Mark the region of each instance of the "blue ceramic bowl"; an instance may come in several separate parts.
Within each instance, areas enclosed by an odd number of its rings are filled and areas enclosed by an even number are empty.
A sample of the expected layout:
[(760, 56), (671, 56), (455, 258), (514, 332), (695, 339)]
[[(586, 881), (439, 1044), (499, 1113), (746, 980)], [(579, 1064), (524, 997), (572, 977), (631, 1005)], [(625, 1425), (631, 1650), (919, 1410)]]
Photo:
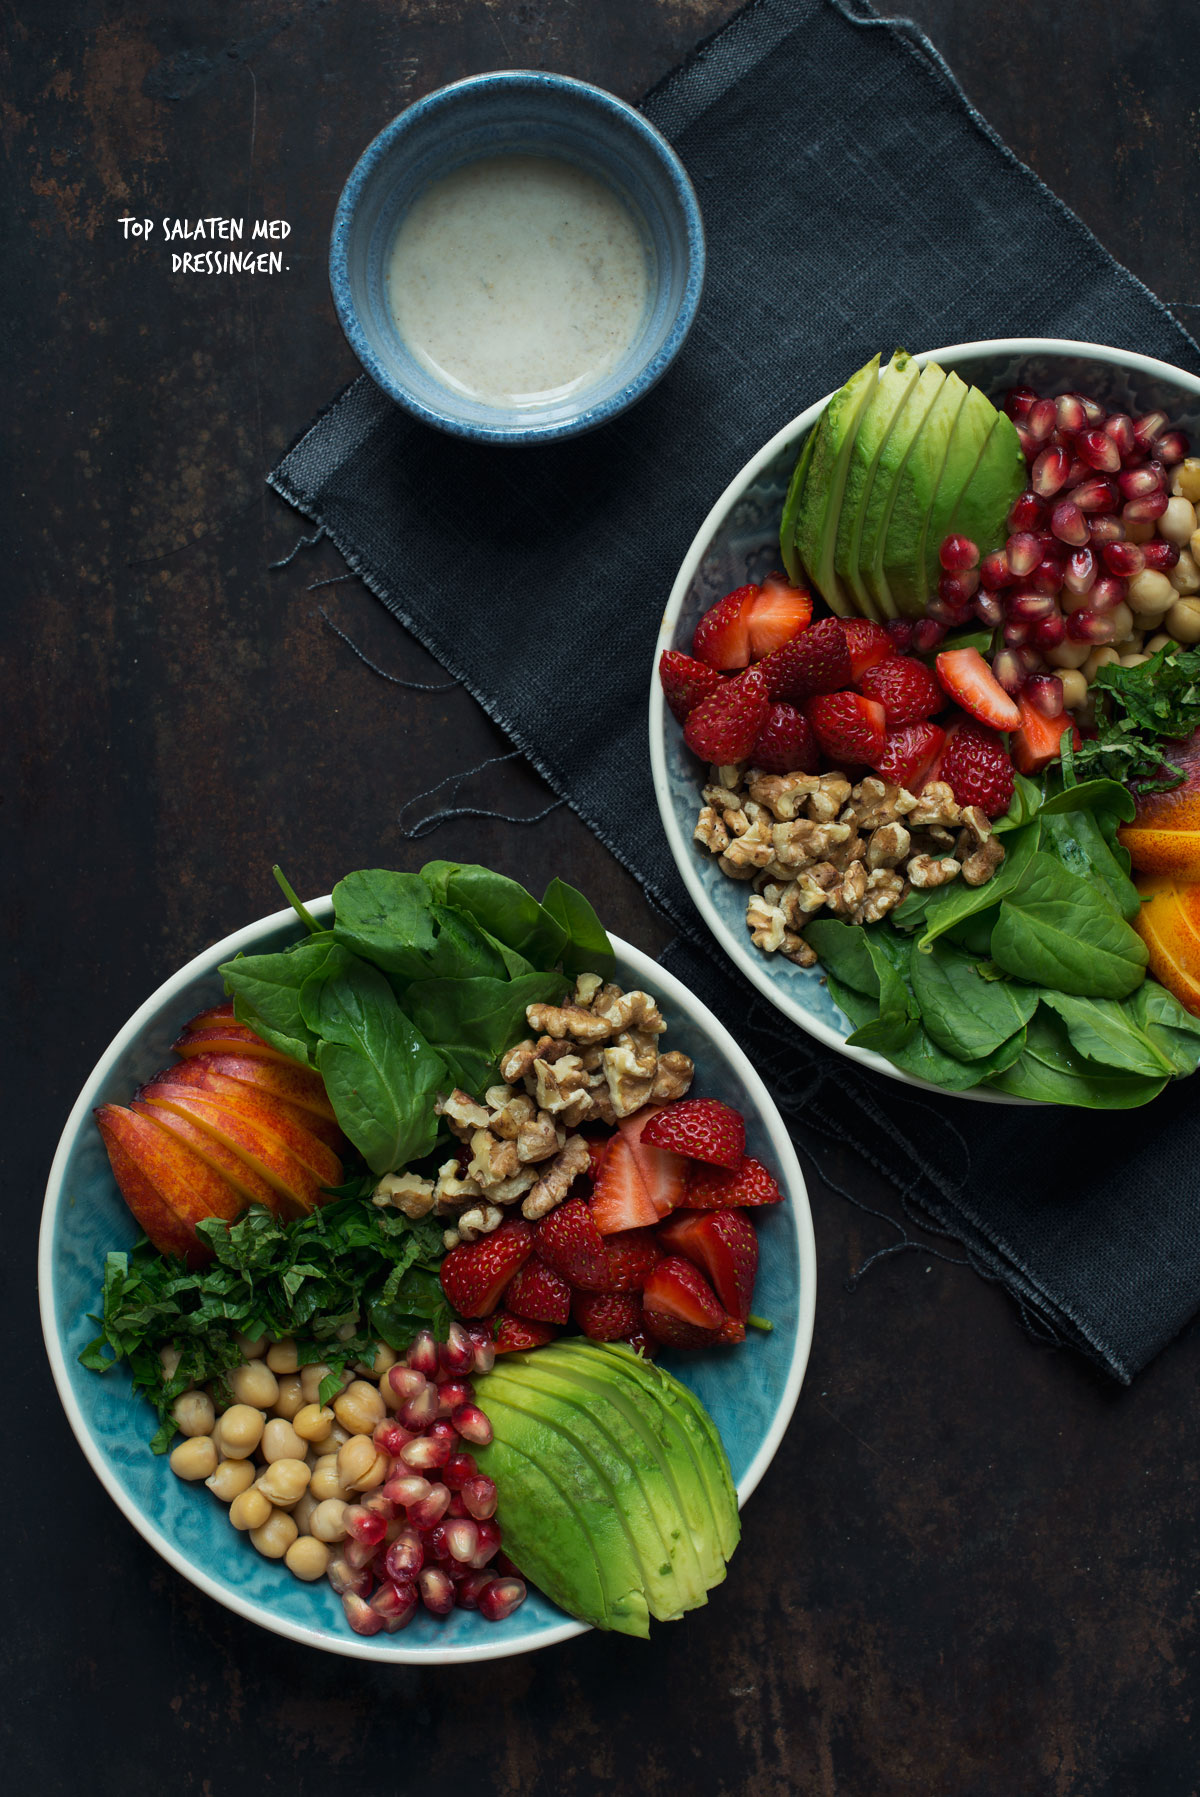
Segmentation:
[[(558, 75), (520, 70), (482, 74), (438, 90), (406, 109), (370, 144), (349, 177), (338, 204), (331, 237), (330, 276), (335, 307), (350, 344), (372, 379), (397, 402), (431, 425), (478, 441), (525, 444), (577, 435), (613, 418), (650, 390), (678, 354), (698, 308), (704, 269), (704, 236), (697, 200), (682, 165), (666, 141), (637, 110), (599, 88)], [(566, 160), (613, 188), (629, 207), (641, 230), (650, 276), (650, 295), (638, 335), (620, 362), (595, 385), (542, 408), (511, 410), (476, 402), (443, 386), (410, 354), (387, 304), (385, 282), (390, 249), (408, 208), (429, 182), (481, 157), (515, 153)]]
[[(421, 1611), (410, 1627), (394, 1637), (363, 1638), (351, 1632), (329, 1584), (302, 1584), (231, 1530), (224, 1507), (203, 1486), (183, 1483), (148, 1448), (155, 1421), (148, 1403), (134, 1396), (124, 1368), (101, 1376), (81, 1368), (77, 1356), (93, 1335), (105, 1253), (130, 1247), (139, 1234), (117, 1190), (91, 1112), (101, 1102), (127, 1102), (134, 1088), (171, 1059), (170, 1047), (185, 1020), (224, 996), (217, 966), (237, 954), (281, 950), (298, 936), (294, 913), (286, 909), (215, 944), (176, 973), (135, 1013), (103, 1055), (72, 1110), (54, 1160), (46, 1194), (39, 1250), (39, 1281), (43, 1329), (53, 1374), (71, 1426), (92, 1467), (122, 1512), (164, 1559), (209, 1596), (264, 1628), (326, 1651), (395, 1663), (447, 1664), (509, 1656), (561, 1642), (586, 1630), (537, 1593), (499, 1625), (459, 1609), (440, 1621)], [(640, 952), (615, 940), (617, 979), (658, 994), (672, 1045), (694, 1057), (697, 1091), (721, 1096), (745, 1114), (748, 1150), (774, 1169), (789, 1201), (759, 1214), (761, 1258), (754, 1308), (774, 1321), (774, 1331), (730, 1350), (662, 1356), (666, 1364), (700, 1396), (720, 1428), (742, 1503), (761, 1479), (792, 1416), (807, 1361), (815, 1307), (815, 1251), (805, 1185), (790, 1139), (761, 1079), (723, 1027), (676, 979)], [(311, 905), (318, 917), (332, 912), (328, 898)]]

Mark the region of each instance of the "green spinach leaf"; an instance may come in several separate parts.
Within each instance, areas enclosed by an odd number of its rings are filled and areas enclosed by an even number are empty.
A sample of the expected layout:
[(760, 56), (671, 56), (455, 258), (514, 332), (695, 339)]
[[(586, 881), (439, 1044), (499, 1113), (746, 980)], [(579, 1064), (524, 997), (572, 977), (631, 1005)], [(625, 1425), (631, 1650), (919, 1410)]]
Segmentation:
[(1042, 1002), (1061, 1018), (1073, 1046), (1081, 1056), (1121, 1071), (1155, 1077), (1174, 1072), (1170, 1057), (1161, 1051), (1138, 1022), (1132, 1007), (1137, 994), (1121, 1003), (1114, 1000), (1083, 998), (1060, 992), (1042, 991)]
[(1006, 857), (991, 879), (978, 887), (967, 886), (959, 879), (930, 893), (924, 917), (925, 928), (917, 943), (922, 952), (928, 952), (937, 938), (976, 913), (994, 908), (1001, 899), (1020, 885), (1037, 850), (1040, 831), (1040, 822), (1036, 818), (1011, 832), (1005, 844)]
[(874, 962), (867, 948), (868, 927), (830, 918), (817, 918), (806, 926), (805, 936), (816, 953), (826, 974), (834, 976), (841, 983), (877, 1000), (879, 995), (879, 981)]
[(542, 907), (566, 932), (567, 942), (560, 958), (564, 972), (571, 980), (583, 973), (593, 972), (608, 977), (614, 966), (615, 958), (608, 937), (593, 908), (583, 894), (557, 877), (548, 884), (542, 899)]
[(1039, 1000), (1035, 989), (1006, 980), (987, 980), (977, 970), (977, 958), (943, 938), (934, 943), (931, 953), (922, 954), (913, 943), (910, 955), (909, 976), (924, 1028), (937, 1046), (946, 1053), (968, 1062), (989, 1056), (1031, 1020)]
[(885, 928), (860, 926), (863, 939), (878, 986), (879, 1014), (873, 1021), (860, 1027), (847, 1039), (850, 1045), (869, 1048), (885, 1054), (901, 1049), (910, 1039), (916, 1026), (918, 1006), (902, 971), (902, 958), (889, 952), (891, 942), (896, 941)]
[(1042, 789), (1026, 776), (1018, 773), (1014, 780), (1014, 794), (1008, 811), (994, 822), (993, 829), (996, 834), (1003, 834), (1019, 828), (1031, 821), (1043, 807)]
[(505, 971), (501, 956), (469, 917), (432, 897), (429, 887), (418, 874), (379, 869), (354, 872), (334, 887), (335, 931), (338, 940), (355, 953), (404, 980), (437, 977), (497, 977)]
[(570, 989), (568, 980), (554, 972), (527, 975), (509, 982), (494, 979), (432, 980), (413, 983), (408, 989), (405, 1003), (414, 1024), (446, 1064), (456, 1084), (476, 1097), (492, 1082), (500, 1055), (527, 1032), (525, 1009), (530, 1003), (558, 1003)]
[(1027, 1029), (1026, 1048), (1010, 1068), (993, 1076), (992, 1085), (1010, 1095), (1061, 1105), (1100, 1109), (1137, 1108), (1154, 1098), (1166, 1083), (1165, 1076), (1154, 1078), (1121, 1072), (1085, 1058), (1073, 1047), (1063, 1022), (1041, 1005)]
[(241, 955), (220, 967), (227, 994), (233, 996), (235, 1017), (277, 1050), (311, 1066), (318, 1039), (304, 1020), (299, 995), (308, 978), (324, 969), (335, 940), (329, 931), (304, 939), (284, 952), (246, 957)]
[(1176, 1076), (1191, 1075), (1200, 1063), (1200, 1018), (1187, 1011), (1175, 996), (1155, 979), (1147, 978), (1126, 1003), (1136, 1025), (1165, 1057)]
[(434, 863), (434, 886), (444, 883), (446, 901), (466, 913), (487, 933), (514, 948), (540, 970), (555, 967), (568, 943), (567, 930), (516, 881), (478, 865), (458, 865), (443, 873), (448, 864)]
[(991, 941), (992, 958), (1007, 972), (1032, 984), (1084, 997), (1124, 998), (1145, 978), (1147, 947), (1091, 882), (1068, 871), (1053, 855), (1040, 853), (1034, 856), (1019, 887), (1003, 898)]
[(1137, 888), (1117, 861), (1095, 815), (1091, 810), (1082, 809), (1043, 814), (1042, 831), (1042, 846), (1054, 854), (1068, 870), (1086, 880), (1095, 882), (1097, 888), (1106, 894), (1119, 914), (1128, 921), (1139, 914), (1141, 902)]

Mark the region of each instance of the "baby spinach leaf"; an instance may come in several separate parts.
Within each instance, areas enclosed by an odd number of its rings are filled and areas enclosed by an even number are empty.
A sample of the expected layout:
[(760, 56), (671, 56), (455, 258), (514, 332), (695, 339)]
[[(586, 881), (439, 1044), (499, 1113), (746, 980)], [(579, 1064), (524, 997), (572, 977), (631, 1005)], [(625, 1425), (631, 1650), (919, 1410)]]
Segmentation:
[(1128, 921), (1138, 915), (1141, 901), (1136, 887), (1117, 861), (1094, 813), (1087, 809), (1043, 813), (1042, 846), (1054, 854), (1068, 870), (1086, 880), (1093, 881), (1108, 896), (1120, 915)]
[(324, 968), (335, 939), (328, 931), (312, 936), (279, 953), (250, 956), (241, 955), (220, 967), (226, 993), (234, 998), (234, 1016), (279, 1051), (311, 1066), (318, 1038), (304, 1021), (300, 1001), (301, 989), (308, 978)]
[(828, 989), (835, 1002), (843, 1012), (854, 1028), (862, 1027), (874, 1020), (879, 1014), (878, 1003), (854, 987), (845, 983), (832, 973), (826, 975)]
[(879, 1014), (874, 1020), (860, 1027), (847, 1039), (850, 1045), (868, 1048), (887, 1054), (902, 1048), (913, 1034), (918, 1012), (917, 1003), (899, 967), (890, 954), (884, 931), (861, 926), (861, 933), (877, 982), (879, 994)]
[(1173, 1071), (1170, 1059), (1157, 1048), (1148, 1035), (1138, 1024), (1130, 1008), (1132, 1000), (1119, 1003), (1113, 1000), (1089, 999), (1052, 991), (1042, 991), (1042, 1001), (1062, 1019), (1074, 1048), (1089, 1059), (1130, 1073), (1157, 1076)]
[(1037, 818), (1010, 832), (1005, 844), (1006, 857), (991, 879), (980, 886), (970, 887), (959, 879), (930, 893), (925, 913), (925, 928), (917, 943), (921, 951), (927, 953), (936, 939), (973, 914), (993, 908), (1003, 897), (1020, 885), (1036, 852), (1040, 833), (1040, 824)]
[(416, 1027), (441, 1057), (457, 1085), (477, 1096), (491, 1083), (500, 1055), (528, 1032), (524, 1008), (535, 1002), (557, 1003), (570, 987), (564, 976), (553, 973), (534, 973), (509, 982), (490, 978), (416, 981), (406, 992), (406, 1007)]
[(1042, 789), (1026, 776), (1018, 773), (1014, 779), (1014, 794), (1008, 810), (1004, 815), (994, 821), (993, 828), (995, 834), (1003, 834), (1019, 828), (1033, 819), (1043, 807)]
[(1027, 1029), (1026, 1048), (1010, 1068), (993, 1076), (991, 1084), (1009, 1095), (1035, 1099), (1053, 1104), (1101, 1109), (1135, 1108), (1148, 1102), (1158, 1094), (1166, 1083), (1165, 1076), (1151, 1077), (1125, 1073), (1084, 1058), (1073, 1046), (1062, 1022), (1041, 1005)]
[(946, 1053), (968, 1062), (991, 1055), (1028, 1022), (1037, 1007), (1038, 995), (1035, 989), (1005, 980), (989, 981), (978, 973), (976, 957), (941, 938), (928, 954), (921, 954), (914, 943), (910, 955), (909, 976), (924, 1027), (934, 1043)]
[(432, 897), (428, 886), (418, 874), (386, 870), (363, 870), (348, 876), (334, 888), (336, 938), (352, 951), (401, 978), (500, 976), (504, 970), (502, 957), (469, 917)]
[(900, 1069), (946, 1089), (957, 1091), (968, 1090), (989, 1080), (1015, 1062), (1023, 1050), (1026, 1030), (1021, 1028), (987, 1056), (966, 1060), (948, 1054), (938, 1046), (924, 1027), (919, 1026), (904, 1046), (887, 1057)]
[[(817, 955), (826, 974), (864, 994), (877, 1000), (879, 995), (879, 979), (866, 943), (867, 927), (831, 918), (818, 918), (806, 926), (805, 935)], [(871, 1015), (879, 1011), (877, 1003)]]
[[(946, 931), (943, 940), (953, 943), (981, 961), (986, 960), (990, 955), (991, 933), (999, 914), (999, 906), (997, 904), (986, 910), (973, 913)], [(1008, 977), (995, 973), (984, 973), (983, 977)]]
[(1108, 779), (1097, 779), (1064, 788), (1046, 798), (1042, 806), (1042, 815), (1053, 815), (1065, 812), (1084, 810), (1097, 813), (1110, 812), (1123, 822), (1133, 821), (1136, 809), (1134, 801), (1127, 788), (1119, 782)]
[(614, 966), (614, 954), (605, 930), (588, 900), (574, 888), (556, 877), (547, 886), (542, 899), (542, 907), (566, 932), (567, 942), (560, 958), (564, 972), (573, 980), (578, 974), (591, 972), (609, 976)]
[(1148, 977), (1125, 1004), (1133, 1020), (1168, 1061), (1175, 1076), (1186, 1076), (1195, 1071), (1200, 1061), (1200, 1019), (1189, 1012), (1172, 993), (1154, 979)]
[[(445, 901), (467, 913), (484, 931), (515, 949), (539, 969), (555, 967), (567, 944), (567, 930), (516, 881), (478, 865), (457, 865), (444, 876)], [(444, 880), (440, 872), (434, 876), (435, 886)], [(430, 864), (435, 868), (444, 868), (448, 864)]]
[(1068, 871), (1052, 854), (1035, 854), (1019, 887), (1003, 899), (991, 941), (992, 958), (1007, 972), (1030, 983), (1083, 997), (1123, 998), (1145, 979), (1146, 945), (1091, 882)]

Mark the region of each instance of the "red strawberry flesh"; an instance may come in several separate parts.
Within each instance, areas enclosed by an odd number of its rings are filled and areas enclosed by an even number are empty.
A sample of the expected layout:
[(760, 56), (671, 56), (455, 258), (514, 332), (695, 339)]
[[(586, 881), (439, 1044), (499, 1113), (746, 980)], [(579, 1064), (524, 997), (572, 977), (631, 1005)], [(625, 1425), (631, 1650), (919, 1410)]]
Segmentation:
[(608, 1235), (651, 1226), (657, 1222), (659, 1214), (636, 1162), (632, 1147), (623, 1134), (613, 1139), (597, 1174), (589, 1218), (600, 1239), (600, 1252), (595, 1262), (576, 1276), (568, 1274), (572, 1284), (592, 1289), (603, 1289), (607, 1269), (602, 1238)]
[(497, 1314), (494, 1346), (496, 1355), (511, 1352), (529, 1351), (545, 1345), (557, 1337), (558, 1329), (551, 1325), (516, 1317), (506, 1311)]
[(666, 1215), (682, 1201), (687, 1175), (686, 1160), (678, 1154), (643, 1141), (644, 1130), (664, 1107), (648, 1104), (629, 1116), (619, 1119), (619, 1129), (622, 1137), (628, 1144), (657, 1218)]
[(888, 633), (880, 624), (865, 619), (854, 618), (840, 620), (851, 663), (851, 684), (858, 684), (864, 671), (881, 663), (895, 653), (895, 645)]
[(767, 576), (749, 606), (749, 637), (751, 658), (759, 659), (797, 636), (808, 627), (812, 616), (812, 599), (807, 590), (791, 585), (783, 574), (774, 573)]
[(595, 1293), (577, 1291), (572, 1302), (572, 1313), (583, 1334), (593, 1340), (610, 1341), (620, 1340), (637, 1331), (643, 1324), (642, 1299), (636, 1291)]
[(721, 1327), (726, 1315), (711, 1287), (691, 1262), (680, 1256), (668, 1256), (658, 1264), (643, 1288), (642, 1301), (646, 1312), (660, 1312), (698, 1328), (714, 1332)]
[(441, 1283), (449, 1303), (463, 1317), (483, 1317), (494, 1311), (509, 1282), (533, 1251), (533, 1232), (529, 1224), (520, 1218), (508, 1218), (492, 1233), (473, 1243), (460, 1245), (447, 1254), (441, 1265)]
[(744, 673), (722, 683), (719, 688), (697, 704), (687, 716), (684, 726), (685, 743), (704, 760), (721, 766), (748, 759), (766, 721), (769, 708), (766, 680), (758, 668), (748, 668)]
[(595, 1285), (603, 1276), (607, 1266), (603, 1240), (588, 1206), (578, 1197), (559, 1205), (537, 1224), (533, 1233), (538, 1254), (571, 1285), (587, 1283)]
[(758, 1160), (748, 1156), (737, 1171), (696, 1166), (689, 1175), (686, 1203), (688, 1207), (702, 1209), (718, 1209), (740, 1206), (755, 1206), (781, 1202), (784, 1195), (768, 1170)]
[(727, 594), (704, 614), (697, 625), (693, 639), (693, 651), (695, 658), (721, 670), (744, 668), (750, 660), (750, 636), (749, 632), (750, 602), (757, 597), (759, 589), (756, 585), (746, 585)]
[(921, 722), (888, 731), (885, 737), (883, 753), (874, 764), (875, 770), (882, 778), (914, 793), (919, 792), (940, 754), (947, 735), (940, 726), (931, 722)]
[(928, 719), (946, 707), (946, 698), (939, 681), (925, 664), (912, 657), (893, 656), (863, 671), (858, 682), (860, 691), (866, 696), (881, 703), (885, 711), (885, 729), (889, 731)]
[(534, 1254), (516, 1273), (505, 1291), (505, 1307), (513, 1313), (525, 1319), (555, 1324), (566, 1324), (570, 1313), (571, 1289), (565, 1278)]
[(979, 722), (996, 730), (1005, 731), (1017, 729), (1021, 722), (1021, 714), (1016, 704), (1000, 684), (977, 648), (941, 652), (936, 658), (937, 677), (945, 692), (965, 711)]
[(842, 766), (848, 763), (872, 766), (883, 752), (885, 736), (885, 712), (882, 704), (856, 693), (838, 692), (815, 697), (809, 702), (808, 713), (819, 745), (834, 766)]
[(938, 771), (939, 778), (949, 785), (957, 802), (964, 806), (978, 806), (990, 817), (998, 817), (1008, 810), (1014, 790), (1014, 767), (1000, 736), (994, 731), (983, 727), (971, 720), (964, 720), (952, 729), (948, 735)]
[(804, 701), (815, 694), (834, 692), (849, 685), (854, 675), (842, 625), (838, 619), (828, 618), (820, 621), (799, 636), (764, 657), (758, 666), (766, 681), (770, 700)]
[(717, 1211), (679, 1211), (658, 1228), (659, 1241), (672, 1252), (683, 1255), (706, 1273), (722, 1306), (732, 1316), (744, 1323), (749, 1314), (759, 1255), (756, 1233), (746, 1214), (740, 1209)]
[(722, 684), (720, 673), (710, 665), (674, 650), (667, 650), (661, 656), (659, 664), (659, 677), (668, 706), (678, 721), (682, 723), (701, 700), (707, 697)]
[(791, 705), (781, 701), (769, 706), (766, 721), (752, 751), (752, 758), (756, 766), (768, 773), (819, 772), (820, 760), (816, 739), (808, 719)]
[(664, 1106), (646, 1124), (641, 1133), (642, 1143), (673, 1151), (688, 1158), (736, 1170), (745, 1156), (745, 1122), (736, 1110), (716, 1099), (687, 1098)]

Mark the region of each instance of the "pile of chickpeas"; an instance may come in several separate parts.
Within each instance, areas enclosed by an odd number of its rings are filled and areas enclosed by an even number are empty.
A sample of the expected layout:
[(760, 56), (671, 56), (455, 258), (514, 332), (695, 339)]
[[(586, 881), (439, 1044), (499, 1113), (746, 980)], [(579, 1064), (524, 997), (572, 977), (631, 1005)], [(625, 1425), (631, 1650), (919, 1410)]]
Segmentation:
[[(1149, 568), (1128, 579), (1126, 600), (1112, 614), (1118, 621), (1119, 640), (1105, 647), (1067, 641), (1045, 652), (1045, 660), (1062, 681), (1064, 705), (1086, 723), (1091, 721), (1088, 689), (1102, 667), (1118, 662), (1127, 668), (1141, 664), (1161, 648), (1174, 644), (1190, 647), (1200, 643), (1200, 532), (1197, 508), (1200, 503), (1200, 458), (1188, 457), (1171, 470), (1171, 494), (1164, 512), (1155, 522), (1125, 522), (1126, 539), (1132, 542), (1146, 542), (1156, 535), (1179, 550), (1178, 561), (1165, 573)], [(1075, 600), (1064, 590), (1060, 602), (1066, 610), (1087, 603), (1086, 595)]]
[[(310, 1583), (326, 1575), (334, 1545), (347, 1537), (345, 1510), (387, 1478), (389, 1461), (372, 1439), (377, 1426), (400, 1404), (386, 1376), (398, 1357), (387, 1345), (377, 1344), (373, 1361), (342, 1372), (342, 1389), (329, 1406), (320, 1404), (319, 1388), (332, 1369), (323, 1362), (299, 1367), (295, 1342), (237, 1337), (244, 1361), (224, 1377), (233, 1401), (217, 1414), (225, 1395), (215, 1386), (183, 1392), (173, 1406), (172, 1417), (184, 1440), (170, 1453), (170, 1468), (181, 1480), (203, 1483), (227, 1507), (231, 1525), (248, 1536), (260, 1555), (283, 1562), (296, 1577)], [(178, 1367), (178, 1350), (167, 1348), (160, 1355), (168, 1378)]]

